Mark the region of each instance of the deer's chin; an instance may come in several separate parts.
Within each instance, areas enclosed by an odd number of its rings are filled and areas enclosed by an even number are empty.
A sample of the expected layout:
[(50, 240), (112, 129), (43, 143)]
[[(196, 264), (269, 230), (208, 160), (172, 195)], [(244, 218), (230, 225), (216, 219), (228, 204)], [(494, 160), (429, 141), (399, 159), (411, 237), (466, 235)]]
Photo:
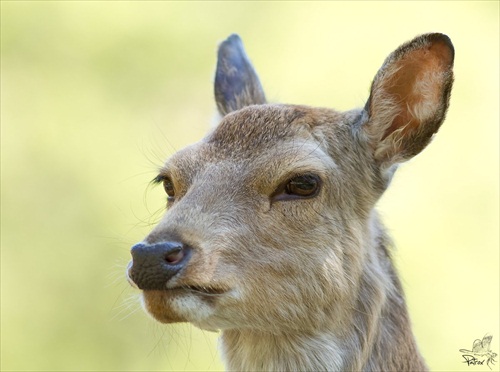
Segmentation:
[(171, 302), (171, 294), (165, 291), (154, 290), (143, 291), (143, 305), (146, 311), (156, 320), (162, 323), (171, 323), (186, 322), (189, 321), (172, 309)]
[(171, 290), (151, 290), (143, 291), (143, 303), (146, 310), (153, 318), (162, 323), (168, 323), (189, 322), (195, 324), (203, 324), (210, 320), (214, 314), (213, 300), (200, 295), (189, 290), (175, 289)]

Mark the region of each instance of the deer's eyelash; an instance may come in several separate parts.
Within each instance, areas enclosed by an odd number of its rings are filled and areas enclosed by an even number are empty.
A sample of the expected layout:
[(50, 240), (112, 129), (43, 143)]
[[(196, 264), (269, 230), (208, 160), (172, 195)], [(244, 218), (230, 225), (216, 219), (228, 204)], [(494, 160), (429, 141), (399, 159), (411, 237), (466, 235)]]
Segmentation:
[(163, 182), (165, 178), (165, 176), (161, 174), (158, 175), (150, 181), (152, 183), (150, 184), (157, 185), (163, 183)]

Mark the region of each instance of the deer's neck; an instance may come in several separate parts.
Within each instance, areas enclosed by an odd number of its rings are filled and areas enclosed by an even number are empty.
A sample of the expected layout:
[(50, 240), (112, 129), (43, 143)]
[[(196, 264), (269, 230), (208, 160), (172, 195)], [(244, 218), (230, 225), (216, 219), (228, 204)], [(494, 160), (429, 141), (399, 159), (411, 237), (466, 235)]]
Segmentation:
[(272, 371), (341, 370), (343, 365), (342, 352), (338, 346), (334, 335), (326, 333), (320, 334), (283, 334), (279, 335), (251, 330), (229, 330), (222, 333), (222, 343), (223, 353), (225, 357), (227, 370), (252, 371)]
[[(300, 332), (277, 334), (268, 333), (264, 331), (248, 329), (224, 330), (221, 337), (222, 354), (225, 360), (227, 370), (250, 371), (354, 371), (377, 370), (393, 371), (412, 370), (427, 371), (427, 366), (419, 353), (411, 331), (406, 309), (397, 308), (405, 305), (397, 298), (389, 300), (377, 316), (360, 308), (342, 330), (328, 329), (312, 332)], [(394, 313), (394, 306), (399, 313)]]
[(301, 332), (274, 334), (259, 330), (245, 329), (224, 330), (221, 339), (224, 358), (228, 370), (271, 370), (275, 371), (310, 370), (427, 370), (425, 363), (418, 351), (412, 332), (402, 289), (389, 256), (384, 231), (380, 231), (374, 242), (377, 248), (369, 259), (352, 298), (344, 304), (331, 304), (341, 309), (331, 323), (314, 330), (305, 330)]

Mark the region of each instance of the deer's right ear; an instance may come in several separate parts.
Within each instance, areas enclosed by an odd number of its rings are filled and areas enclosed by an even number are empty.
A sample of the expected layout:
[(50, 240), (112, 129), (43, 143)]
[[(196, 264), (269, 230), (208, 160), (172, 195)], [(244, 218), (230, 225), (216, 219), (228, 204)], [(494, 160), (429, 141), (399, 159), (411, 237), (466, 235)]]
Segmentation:
[(215, 98), (218, 110), (221, 116), (224, 116), (230, 112), (235, 111), (249, 105), (266, 103), (265, 95), (257, 75), (245, 52), (242, 41), (238, 35), (233, 34), (220, 44), (218, 51), (218, 59), (214, 87)]

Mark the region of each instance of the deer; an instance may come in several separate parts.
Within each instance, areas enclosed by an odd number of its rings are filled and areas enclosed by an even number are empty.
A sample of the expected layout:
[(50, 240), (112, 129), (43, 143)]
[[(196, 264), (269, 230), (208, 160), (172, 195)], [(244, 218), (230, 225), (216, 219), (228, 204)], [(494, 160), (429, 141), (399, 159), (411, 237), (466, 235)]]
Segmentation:
[(220, 332), (219, 348), (226, 369), (240, 371), (421, 371), (429, 370), (415, 340), (401, 282), (393, 262), (394, 248), (375, 207), (400, 165), (420, 153), (438, 131), (446, 116), (453, 82), (454, 47), (449, 37), (440, 33), (428, 33), (416, 37), (400, 46), (387, 57), (372, 82), (365, 106), (343, 112), (334, 109), (268, 102), (259, 79), (238, 35), (233, 34), (219, 45), (214, 84), (214, 93), (218, 116), (216, 125), (199, 141), (173, 154), (159, 170), (153, 182), (162, 185), (167, 195), (166, 212), (143, 240), (131, 248), (132, 259), (126, 269), (129, 282), (141, 291), (143, 308), (160, 323), (187, 322), (203, 330)]

